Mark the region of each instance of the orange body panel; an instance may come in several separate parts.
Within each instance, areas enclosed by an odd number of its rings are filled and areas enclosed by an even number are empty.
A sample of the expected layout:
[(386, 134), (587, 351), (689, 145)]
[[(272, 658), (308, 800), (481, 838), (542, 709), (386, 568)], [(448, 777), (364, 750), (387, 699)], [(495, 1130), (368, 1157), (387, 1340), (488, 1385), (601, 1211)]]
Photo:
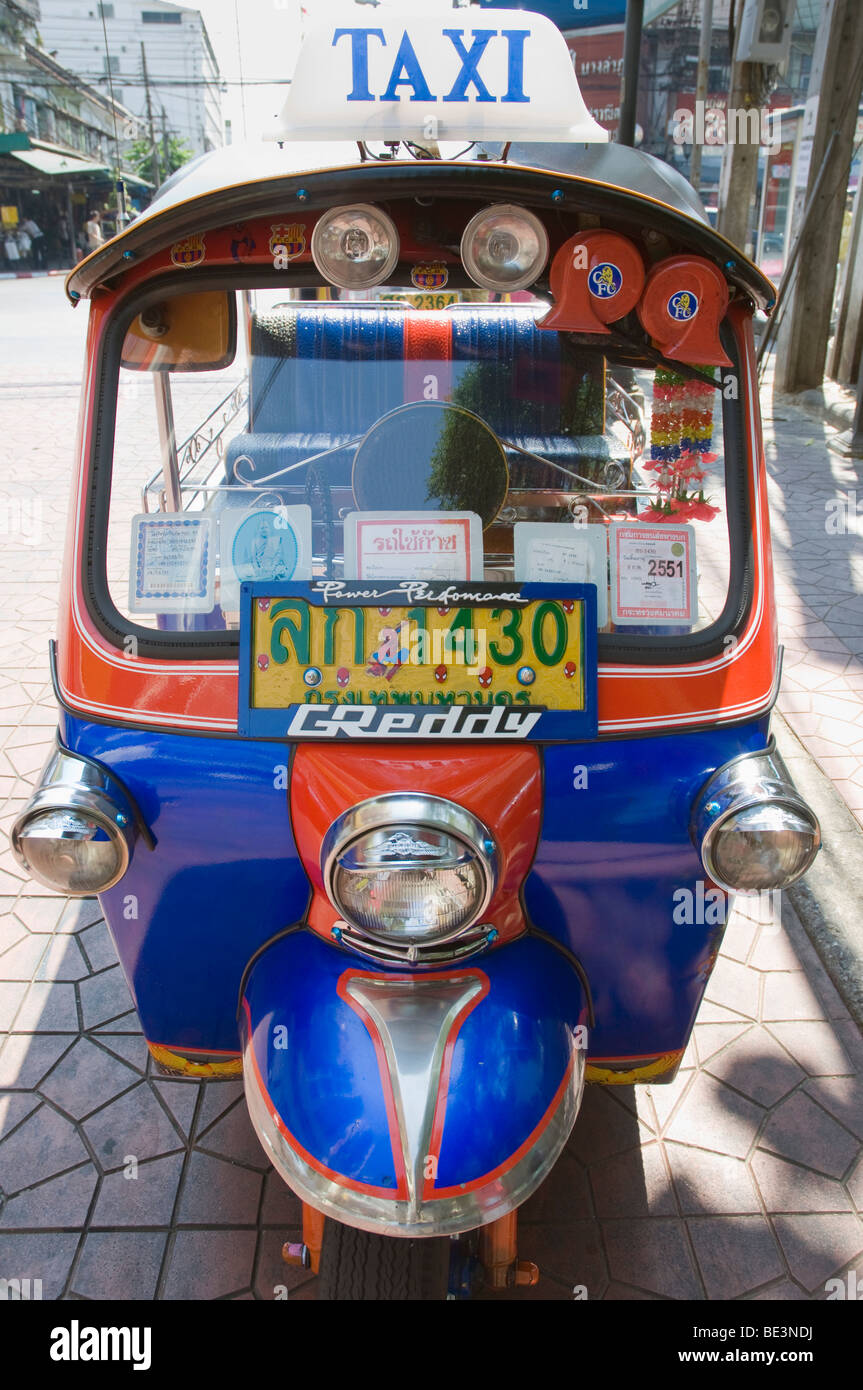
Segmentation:
[(291, 811), (295, 842), (314, 893), (308, 916), (310, 926), (327, 939), (338, 916), (323, 887), (319, 847), (335, 817), (370, 797), (413, 790), (451, 799), (477, 816), (488, 826), (500, 850), (500, 875), (497, 889), (485, 915), (494, 923), (503, 941), (518, 936), (525, 926), (519, 892), (534, 856), (541, 825), (542, 786), (539, 750), (534, 746), (513, 748), (502, 758), (499, 750), (419, 744), (384, 752), (374, 748), (332, 748), (303, 744), (296, 749), (291, 776)]

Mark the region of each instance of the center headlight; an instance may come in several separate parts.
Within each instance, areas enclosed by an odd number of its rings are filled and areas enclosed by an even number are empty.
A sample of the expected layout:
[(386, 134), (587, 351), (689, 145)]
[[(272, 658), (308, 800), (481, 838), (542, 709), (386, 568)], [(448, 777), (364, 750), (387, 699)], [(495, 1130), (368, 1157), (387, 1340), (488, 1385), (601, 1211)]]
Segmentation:
[(369, 937), (409, 946), (444, 941), (466, 930), (483, 912), (492, 897), (496, 881), (496, 849), (489, 831), (478, 819), (457, 804), (438, 797), (407, 793), (397, 793), (362, 802), (333, 823), (325, 838), (322, 859), (325, 887), (333, 904), (344, 920)]

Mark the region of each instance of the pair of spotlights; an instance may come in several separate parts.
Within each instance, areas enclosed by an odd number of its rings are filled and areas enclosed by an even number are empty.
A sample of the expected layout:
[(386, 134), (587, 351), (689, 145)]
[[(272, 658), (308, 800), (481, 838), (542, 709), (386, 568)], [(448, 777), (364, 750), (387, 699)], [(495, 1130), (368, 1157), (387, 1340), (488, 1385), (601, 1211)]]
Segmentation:
[[(466, 272), (479, 287), (498, 292), (513, 292), (530, 286), (544, 269), (548, 256), (548, 237), (542, 222), (532, 212), (514, 205), (500, 204), (483, 209), (470, 220), (461, 239), (461, 256)], [(396, 226), (387, 214), (369, 204), (332, 208), (318, 220), (311, 241), (311, 255), (318, 270), (327, 282), (346, 290), (367, 290), (390, 279), (399, 259), (399, 238)]]

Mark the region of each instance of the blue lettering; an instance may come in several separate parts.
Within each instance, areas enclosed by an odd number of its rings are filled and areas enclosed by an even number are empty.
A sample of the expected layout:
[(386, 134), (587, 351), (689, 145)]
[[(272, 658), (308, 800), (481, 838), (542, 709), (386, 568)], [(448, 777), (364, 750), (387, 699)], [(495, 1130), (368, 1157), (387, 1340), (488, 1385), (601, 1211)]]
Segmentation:
[(436, 101), (430, 90), (406, 30), (405, 31), (394, 63), (388, 87), (380, 99), (384, 101), (395, 101), (400, 100), (397, 89), (403, 86), (413, 87), (413, 94), (410, 98), (410, 102), (425, 101)]
[[(450, 92), (442, 99), (446, 102), (468, 101), (467, 89), (472, 82), (476, 89), (478, 102), (493, 102), (497, 99), (490, 93), (477, 72), (477, 66), (491, 38), (497, 35), (497, 30), (472, 30), (473, 41), (469, 50), (465, 48), (461, 38), (465, 31), (457, 29), (444, 29), (443, 34), (450, 39), (462, 62), (462, 66)], [(512, 47), (510, 53), (512, 61)]]
[(511, 30), (504, 30), (500, 33), (508, 42), (508, 88), (506, 94), (501, 98), (501, 102), (529, 102), (530, 98), (525, 93), (523, 89), (524, 71), (524, 43), (531, 31)]
[(374, 101), (374, 95), (369, 91), (368, 54), (368, 42), (370, 37), (378, 37), (383, 46), (387, 46), (383, 30), (364, 28), (340, 28), (335, 30), (332, 46), (336, 46), (339, 40), (346, 35), (350, 36), (352, 48), (352, 73), (353, 89), (346, 99), (350, 101)]

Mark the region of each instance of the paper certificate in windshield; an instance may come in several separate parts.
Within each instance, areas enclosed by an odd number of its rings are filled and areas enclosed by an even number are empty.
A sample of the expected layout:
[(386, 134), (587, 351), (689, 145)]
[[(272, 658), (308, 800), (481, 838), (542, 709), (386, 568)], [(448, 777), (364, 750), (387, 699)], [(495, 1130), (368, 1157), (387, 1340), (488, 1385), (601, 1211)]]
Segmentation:
[(604, 525), (577, 526), (569, 523), (547, 523), (517, 522), (513, 528), (515, 577), (517, 581), (548, 583), (589, 583), (597, 586), (597, 623), (601, 629), (608, 622), (607, 530)]
[(370, 511), (349, 513), (344, 522), (346, 579), (469, 580), (483, 576), (482, 524), (479, 515), (471, 512), (406, 512)]
[(130, 565), (129, 609), (133, 613), (209, 613), (214, 608), (214, 551), (211, 519), (207, 517), (156, 513), (133, 516)]
[(612, 602), (611, 620), (617, 625), (656, 623), (692, 625), (698, 617), (694, 533), (689, 525), (635, 525), (615, 522), (610, 529), (611, 588)]

